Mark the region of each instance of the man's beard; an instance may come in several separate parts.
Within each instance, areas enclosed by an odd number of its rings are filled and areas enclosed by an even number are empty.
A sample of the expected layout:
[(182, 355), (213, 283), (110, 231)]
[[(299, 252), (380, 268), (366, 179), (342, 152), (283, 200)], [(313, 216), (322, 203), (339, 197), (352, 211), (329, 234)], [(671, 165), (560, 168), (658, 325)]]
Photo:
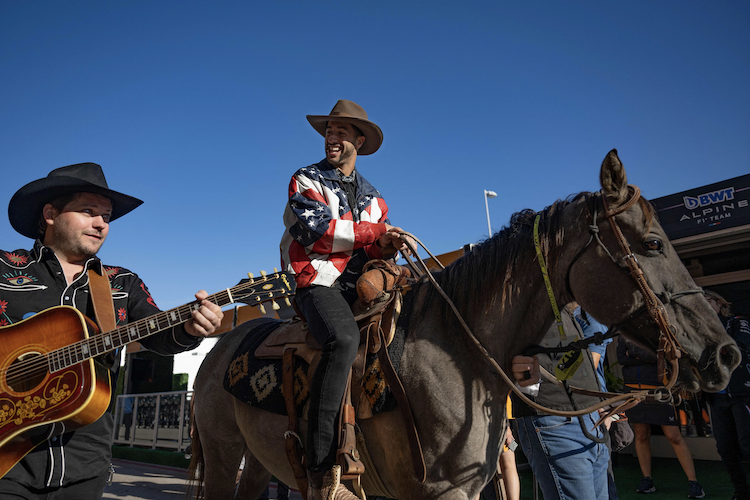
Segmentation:
[(333, 166), (337, 168), (341, 167), (344, 164), (352, 157), (356, 157), (357, 153), (356, 149), (351, 142), (346, 141), (342, 143), (343, 149), (337, 160), (327, 158), (328, 162)]
[(51, 236), (50, 247), (70, 260), (85, 260), (96, 255), (103, 243), (103, 238), (97, 246), (92, 240), (88, 245), (83, 243), (82, 239), (87, 237), (82, 234), (77, 234), (63, 223), (59, 225), (60, 221), (58, 218), (58, 226), (53, 226)]

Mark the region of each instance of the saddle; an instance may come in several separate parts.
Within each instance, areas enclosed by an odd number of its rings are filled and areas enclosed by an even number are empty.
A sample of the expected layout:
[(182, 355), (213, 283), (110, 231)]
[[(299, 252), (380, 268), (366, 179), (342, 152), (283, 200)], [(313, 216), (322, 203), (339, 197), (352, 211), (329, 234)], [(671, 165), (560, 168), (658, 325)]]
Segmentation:
[[(341, 466), (341, 480), (353, 480), (355, 492), (363, 499), (359, 478), (364, 470), (356, 444), (355, 426), (356, 418), (365, 419), (372, 417), (373, 411), (362, 385), (367, 354), (377, 354), (382, 369), (404, 419), (418, 477), (424, 477), (424, 462), (418, 437), (407, 397), (388, 355), (387, 349), (394, 337), (397, 323), (403, 301), (402, 292), (409, 288), (410, 269), (386, 261), (376, 260), (367, 263), (357, 283), (358, 300), (352, 305), (352, 311), (360, 329), (360, 343), (357, 355), (349, 374), (346, 389), (339, 414), (339, 443), (337, 451), (337, 464)], [(285, 434), (286, 450), (299, 488), (305, 499), (307, 495), (307, 479), (304, 450), (298, 431), (298, 418), (294, 394), (294, 366), (295, 356), (309, 363), (308, 380), (312, 377), (320, 359), (322, 347), (310, 334), (305, 319), (294, 304), (297, 315), (292, 321), (273, 331), (254, 353), (257, 359), (282, 359), (282, 387), (289, 420), (288, 430)]]

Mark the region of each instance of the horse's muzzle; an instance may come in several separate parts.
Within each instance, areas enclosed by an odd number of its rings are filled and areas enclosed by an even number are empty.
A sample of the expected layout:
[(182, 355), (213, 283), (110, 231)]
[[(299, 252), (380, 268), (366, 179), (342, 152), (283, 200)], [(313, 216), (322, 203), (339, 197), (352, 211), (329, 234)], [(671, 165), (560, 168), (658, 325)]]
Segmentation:
[(741, 361), (741, 354), (739, 349), (732, 340), (721, 345), (708, 347), (703, 351), (697, 365), (698, 372), (703, 390), (709, 392), (717, 392), (725, 388), (728, 383), (732, 373)]

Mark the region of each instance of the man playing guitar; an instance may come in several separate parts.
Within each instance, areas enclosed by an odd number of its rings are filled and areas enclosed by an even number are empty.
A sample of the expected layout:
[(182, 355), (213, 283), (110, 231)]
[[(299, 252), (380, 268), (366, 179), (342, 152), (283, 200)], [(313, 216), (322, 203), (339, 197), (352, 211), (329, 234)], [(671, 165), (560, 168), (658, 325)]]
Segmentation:
[[(10, 201), (9, 218), (14, 229), (23, 235), (36, 240), (31, 250), (0, 251), (0, 326), (12, 325), (54, 306), (71, 306), (90, 319), (95, 319), (89, 286), (89, 268), (108, 278), (114, 304), (115, 320), (117, 327), (157, 314), (159, 310), (144, 284), (136, 274), (124, 268), (103, 265), (96, 255), (108, 235), (110, 222), (135, 209), (143, 201), (109, 189), (100, 165), (83, 163), (55, 169), (47, 177), (31, 182), (17, 191)], [(97, 420), (74, 431), (64, 420), (34, 428), (35, 433), (44, 432), (46, 437), (0, 480), (0, 498), (47, 498), (84, 500), (101, 498), (107, 480), (111, 454), (113, 419), (108, 411)], [(221, 323), (223, 314), (219, 306), (205, 299), (209, 295), (203, 289), (194, 295), (199, 302), (191, 312), (192, 318), (140, 341), (145, 347), (165, 356), (195, 348), (205, 336), (212, 334)], [(119, 364), (119, 351), (110, 351), (95, 358), (94, 364), (103, 365), (116, 381)], [(12, 390), (10, 379), (2, 379), (3, 391)], [(0, 334), (9, 334), (11, 329), (3, 329)]]

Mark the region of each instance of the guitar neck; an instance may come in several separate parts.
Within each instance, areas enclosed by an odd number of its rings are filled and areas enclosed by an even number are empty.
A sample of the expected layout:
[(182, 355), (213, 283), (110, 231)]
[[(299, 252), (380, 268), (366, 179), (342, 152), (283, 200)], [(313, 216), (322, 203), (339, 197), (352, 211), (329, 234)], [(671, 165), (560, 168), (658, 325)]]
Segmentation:
[[(56, 350), (47, 353), (49, 372), (56, 372), (92, 358), (120, 348), (128, 344), (180, 325), (192, 319), (192, 312), (200, 308), (200, 303), (194, 302), (167, 311), (163, 311), (149, 317), (126, 324), (111, 331), (98, 334)], [(248, 281), (210, 296), (205, 299), (221, 307), (237, 302), (260, 303), (270, 300), (277, 296), (293, 293), (287, 274), (277, 273), (266, 277)]]

